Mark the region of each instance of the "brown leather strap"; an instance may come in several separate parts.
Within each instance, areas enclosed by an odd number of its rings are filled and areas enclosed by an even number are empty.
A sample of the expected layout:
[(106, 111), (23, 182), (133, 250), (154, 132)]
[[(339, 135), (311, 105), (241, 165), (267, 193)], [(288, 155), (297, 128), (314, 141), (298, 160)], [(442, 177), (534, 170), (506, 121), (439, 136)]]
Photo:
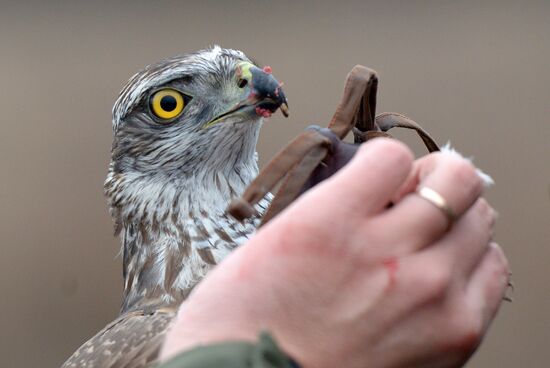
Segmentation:
[[(340, 141), (353, 129), (355, 143), (359, 144), (376, 137), (392, 137), (387, 131), (395, 127), (414, 129), (421, 138), (430, 152), (440, 150), (433, 138), (414, 121), (400, 114), (386, 112), (375, 117), (378, 80), (375, 70), (358, 65), (348, 74), (342, 98), (329, 125), (329, 131), (318, 128), (310, 129), (297, 137), (276, 155), (249, 186), (241, 198), (232, 201), (227, 212), (240, 221), (257, 214), (254, 206), (282, 180), (283, 181), (262, 221), (262, 226), (298, 197), (301, 192), (308, 189), (335, 172), (353, 157), (357, 147)], [(323, 162), (335, 166), (325, 170), (318, 165)]]
[[(244, 203), (240, 201), (234, 201), (230, 206), (230, 213), (237, 215), (239, 219), (244, 215), (253, 213), (252, 209), (246, 206), (246, 200), (252, 206), (264, 196), (258, 198), (257, 195), (266, 195), (262, 191), (258, 191), (259, 183), (263, 183), (263, 190), (274, 182), (267, 179), (274, 179), (279, 180), (283, 175), (287, 174), (262, 220), (262, 225), (288, 206), (299, 194), (307, 180), (318, 165), (327, 155), (330, 142), (327, 138), (314, 131), (309, 131), (301, 135), (287, 146), (287, 148), (299, 145), (299, 150), (310, 153), (298, 156), (301, 161), (295, 162), (296, 156), (290, 158), (286, 155), (296, 155), (290, 150), (284, 150), (277, 155), (251, 184), (243, 196)], [(362, 131), (374, 130), (374, 118), (376, 103), (376, 94), (378, 79), (374, 71), (358, 64), (352, 70), (347, 77), (342, 98), (328, 127), (342, 140), (355, 125)], [(252, 201), (249, 200), (248, 191), (255, 191)], [(262, 177), (265, 172), (272, 172), (269, 178)], [(273, 163), (273, 167), (268, 167)]]
[(397, 127), (411, 129), (415, 130), (420, 137), (423, 141), (429, 152), (439, 151), (439, 147), (433, 138), (413, 120), (401, 114), (395, 113), (382, 113), (376, 117), (375, 122), (378, 127), (384, 132), (386, 132), (392, 128)]
[[(263, 217), (261, 225), (265, 224), (273, 217), (285, 208), (298, 197), (302, 188), (314, 170), (328, 153), (329, 149), (326, 145), (316, 145), (311, 147), (308, 155), (304, 157), (302, 161), (292, 168), (292, 169), (285, 178), (266, 213)], [(330, 141), (326, 143), (330, 145)]]
[(374, 124), (374, 120), (376, 104), (376, 95), (378, 79), (375, 71), (360, 65), (356, 65), (347, 76), (346, 82), (342, 98), (338, 106), (328, 127), (332, 130), (342, 139), (348, 134), (351, 129), (355, 126), (361, 131), (366, 131), (375, 130)]
[[(240, 221), (250, 217), (256, 213), (253, 206), (266, 196), (293, 167), (297, 165), (316, 147), (321, 147), (330, 145), (330, 140), (315, 131), (306, 131), (297, 137), (284, 148), (273, 158), (248, 187), (240, 199), (232, 201), (229, 206), (227, 212)], [(321, 161), (319, 160), (315, 166)]]
[[(297, 197), (309, 176), (326, 155), (328, 150), (321, 147), (331, 144), (327, 138), (315, 131), (311, 130), (301, 134), (280, 151), (268, 164), (248, 187), (240, 199), (233, 200), (226, 211), (240, 221), (256, 215), (254, 207), (265, 195), (273, 189), (286, 174), (286, 178), (279, 189), (262, 221), (262, 225), (273, 217)], [(376, 93), (377, 78), (374, 71), (359, 65), (354, 67), (347, 77), (342, 98), (329, 125), (330, 129), (334, 131), (340, 139), (344, 138), (354, 126), (354, 120), (359, 121), (363, 128), (368, 130), (369, 125), (374, 126), (374, 106), (369, 105), (369, 96)], [(309, 151), (313, 156), (306, 156)]]

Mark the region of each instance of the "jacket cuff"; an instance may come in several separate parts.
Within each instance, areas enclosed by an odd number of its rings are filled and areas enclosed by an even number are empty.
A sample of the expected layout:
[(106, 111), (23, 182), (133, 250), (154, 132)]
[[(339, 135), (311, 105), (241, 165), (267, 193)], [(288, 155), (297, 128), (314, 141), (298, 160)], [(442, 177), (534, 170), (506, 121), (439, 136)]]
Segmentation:
[(252, 368), (301, 368), (295, 361), (280, 350), (272, 336), (267, 332), (261, 332), (257, 343), (246, 342), (227, 342), (197, 347), (179, 354), (170, 360), (156, 367), (158, 368)]

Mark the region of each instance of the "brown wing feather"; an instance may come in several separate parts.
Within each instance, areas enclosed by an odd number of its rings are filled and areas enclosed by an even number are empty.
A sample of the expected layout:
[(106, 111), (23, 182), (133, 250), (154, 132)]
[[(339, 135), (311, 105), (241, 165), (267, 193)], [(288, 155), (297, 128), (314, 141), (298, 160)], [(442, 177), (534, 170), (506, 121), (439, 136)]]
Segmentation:
[(63, 364), (62, 368), (141, 368), (150, 367), (156, 363), (159, 351), (169, 324), (175, 315), (174, 311), (156, 311), (149, 314), (142, 312), (132, 312), (121, 316), (112, 322), (85, 343)]

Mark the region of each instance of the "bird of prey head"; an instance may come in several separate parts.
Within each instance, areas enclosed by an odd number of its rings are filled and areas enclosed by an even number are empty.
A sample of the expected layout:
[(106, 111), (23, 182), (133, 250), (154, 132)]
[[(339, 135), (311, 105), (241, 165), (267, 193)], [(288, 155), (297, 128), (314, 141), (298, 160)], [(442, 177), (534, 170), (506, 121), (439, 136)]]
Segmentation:
[(132, 309), (144, 302), (156, 304), (182, 299), (176, 294), (187, 292), (204, 274), (208, 268), (226, 255), (228, 251), (253, 231), (253, 226), (236, 224), (224, 216), (224, 211), (231, 198), (240, 195), (257, 174), (256, 143), (263, 118), (280, 109), (286, 116), (288, 111), (287, 101), (280, 84), (272, 75), (269, 67), (259, 68), (241, 52), (215, 46), (210, 49), (171, 58), (149, 66), (132, 77), (122, 91), (113, 109), (114, 137), (111, 162), (105, 188), (117, 230), (121, 233), (123, 244), (125, 288), (124, 310)]
[[(114, 135), (111, 161), (105, 187), (116, 230), (121, 235), (123, 259), (124, 293), (120, 316), (80, 347), (62, 367), (148, 367), (155, 362), (165, 331), (177, 308), (197, 282), (235, 247), (254, 234), (258, 219), (240, 223), (225, 215), (225, 210), (232, 197), (238, 197), (258, 173), (256, 143), (263, 118), (280, 109), (287, 116), (288, 107), (281, 85), (272, 75), (269, 67), (259, 68), (241, 52), (216, 47), (171, 58), (149, 66), (132, 77), (122, 91), (113, 109), (113, 123)], [(258, 205), (259, 212), (265, 209), (270, 201), (268, 197)]]

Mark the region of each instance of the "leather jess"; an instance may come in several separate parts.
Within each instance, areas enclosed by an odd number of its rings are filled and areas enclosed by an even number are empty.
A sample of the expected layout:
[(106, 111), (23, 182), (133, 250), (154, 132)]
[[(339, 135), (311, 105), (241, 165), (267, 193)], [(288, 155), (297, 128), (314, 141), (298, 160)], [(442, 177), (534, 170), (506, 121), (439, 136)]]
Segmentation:
[[(378, 79), (376, 71), (357, 64), (349, 73), (346, 80), (343, 96), (327, 128), (316, 126), (310, 126), (287, 145), (265, 166), (256, 178), (247, 188), (241, 198), (233, 200), (226, 211), (240, 222), (256, 215), (255, 205), (279, 184), (279, 187), (267, 211), (264, 215), (260, 226), (266, 223), (280, 212), (302, 193), (332, 175), (350, 161), (361, 144), (375, 137), (391, 137), (388, 131), (395, 127), (413, 129), (419, 135), (429, 152), (438, 151), (439, 147), (431, 136), (418, 124), (406, 116), (396, 113), (385, 113), (375, 116)], [(352, 131), (354, 137), (354, 144), (342, 141)]]

